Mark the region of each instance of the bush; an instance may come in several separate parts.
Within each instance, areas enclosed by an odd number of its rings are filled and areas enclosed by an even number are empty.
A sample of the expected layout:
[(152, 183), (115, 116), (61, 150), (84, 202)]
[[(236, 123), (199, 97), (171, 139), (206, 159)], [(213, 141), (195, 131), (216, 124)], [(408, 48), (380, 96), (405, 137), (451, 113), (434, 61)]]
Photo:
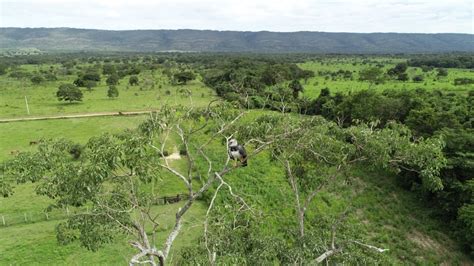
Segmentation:
[(160, 157), (164, 156), (165, 157), (169, 156), (169, 152), (166, 150), (164, 150), (162, 155), (159, 151), (158, 154), (159, 158)]
[(414, 76), (412, 80), (414, 81), (412, 82), (422, 82), (424, 79), (425, 78), (421, 75), (417, 75), (415, 76)]
[(110, 98), (115, 98), (119, 96), (119, 92), (116, 86), (111, 85), (110, 87), (109, 85), (109, 88), (107, 92), (107, 96)]
[(43, 82), (44, 80), (44, 78), (43, 77), (39, 75), (36, 75), (31, 78), (31, 82), (34, 84), (39, 84)]
[(110, 86), (115, 85), (117, 85), (119, 82), (119, 76), (115, 74), (113, 74), (109, 76), (106, 81), (106, 84)]
[(456, 78), (454, 81), (454, 85), (458, 86), (459, 85), (463, 85), (474, 84), (474, 79), (468, 78)]
[(69, 152), (73, 158), (77, 160), (78, 159), (79, 159), (82, 153), (83, 149), (81, 145), (80, 144), (77, 144), (73, 145), (69, 151)]
[(130, 77), (129, 80), (129, 85), (133, 86), (138, 85), (139, 80), (137, 76), (134, 75)]

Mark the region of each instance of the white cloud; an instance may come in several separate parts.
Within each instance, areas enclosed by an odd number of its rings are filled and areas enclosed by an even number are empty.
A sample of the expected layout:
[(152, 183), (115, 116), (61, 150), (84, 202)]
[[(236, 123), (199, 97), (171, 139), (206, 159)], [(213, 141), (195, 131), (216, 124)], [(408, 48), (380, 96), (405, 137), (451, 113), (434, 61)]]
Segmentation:
[(228, 30), (308, 31), (363, 32), (453, 32), (474, 33), (473, 0), (317, 0), (168, 0), (68, 0), (0, 0), (0, 27), (70, 27), (112, 29), (116, 30), (127, 29), (178, 29), (182, 28)]

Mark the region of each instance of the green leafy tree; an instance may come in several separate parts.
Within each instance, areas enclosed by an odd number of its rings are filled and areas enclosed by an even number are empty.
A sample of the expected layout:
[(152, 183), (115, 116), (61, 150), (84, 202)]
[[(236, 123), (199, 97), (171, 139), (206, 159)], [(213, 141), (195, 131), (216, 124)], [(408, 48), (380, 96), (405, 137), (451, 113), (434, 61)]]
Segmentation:
[(83, 94), (81, 90), (77, 87), (71, 84), (61, 84), (58, 89), (56, 95), (59, 101), (66, 101), (73, 102), (82, 101)]
[[(461, 233), (461, 237), (468, 246), (468, 250), (474, 250), (474, 202), (471, 200), (471, 202), (462, 206), (459, 210), (459, 220), (462, 225)], [(470, 179), (469, 184), (471, 188), (471, 193), (473, 199), (474, 197), (474, 181)]]
[(437, 71), (437, 76), (440, 77), (444, 77), (448, 76), (448, 70), (444, 68), (438, 68)]
[(303, 92), (304, 89), (300, 82), (298, 80), (294, 80), (290, 82), (288, 86), (292, 91), (293, 93), (293, 98), (297, 99), (299, 95), (300, 92)]
[(107, 92), (107, 96), (110, 98), (115, 98), (119, 96), (119, 92), (116, 86), (112, 85), (110, 86), (109, 87)]
[(424, 79), (425, 78), (421, 75), (417, 75), (412, 78), (413, 82), (422, 82)]
[(458, 86), (459, 85), (463, 85), (474, 84), (474, 79), (470, 78), (456, 78), (454, 81), (454, 85)]
[(309, 79), (315, 76), (315, 75), (314, 71), (308, 70), (303, 70), (301, 76), (304, 80), (305, 84), (307, 83), (308, 79)]
[(85, 80), (83, 83), (83, 87), (86, 87), (88, 91), (92, 91), (92, 87), (93, 88), (97, 86), (97, 82), (95, 81), (89, 80)]
[(5, 75), (7, 73), (8, 67), (6, 64), (1, 64), (0, 62), (0, 75)]
[(363, 69), (359, 73), (359, 80), (363, 81), (367, 81), (371, 83), (371, 84), (375, 83), (376, 84), (382, 83), (385, 81), (384, 74), (382, 69), (378, 67), (371, 67)]
[[(58, 242), (65, 245), (78, 240), (81, 245), (91, 250), (97, 250), (106, 243), (114, 241), (117, 236), (125, 234), (133, 240), (129, 242), (136, 252), (130, 259), (130, 265), (148, 263), (164, 265), (167, 261), (174, 242), (186, 224), (183, 220), (198, 198), (212, 188), (227, 189), (235, 195), (229, 184), (222, 177), (238, 168), (230, 166), (226, 147), (221, 147), (217, 150), (219, 157), (212, 156), (208, 151), (210, 143), (219, 146), (221, 134), (244, 115), (225, 106), (218, 106), (205, 110), (171, 109), (166, 107), (139, 126), (137, 130), (130, 130), (114, 135), (106, 134), (91, 139), (83, 146), (79, 156), (71, 152), (77, 145), (67, 140), (46, 141), (41, 142), (36, 152), (28, 152), (22, 153), (9, 163), (5, 174), (20, 183), (33, 182), (37, 184), (37, 193), (47, 196), (55, 201), (54, 207), (72, 206), (76, 207), (89, 206), (89, 212), (78, 212), (59, 224), (56, 229)], [(153, 206), (155, 199), (147, 191), (153, 181), (164, 177), (178, 179), (188, 191), (183, 204), (176, 212), (174, 226), (167, 230), (168, 236), (162, 243), (154, 237), (157, 232), (163, 230), (159, 214)], [(180, 141), (172, 141), (186, 151), (185, 169), (175, 168), (166, 157), (164, 147), (169, 144), (171, 135), (176, 135)], [(254, 155), (263, 150), (265, 145), (257, 146)], [(202, 183), (194, 180), (196, 175), (202, 176)]]
[[(292, 204), (294, 209), (293, 222), (286, 220), (284, 216), (277, 218), (285, 225), (283, 229), (278, 231), (284, 241), (280, 242), (278, 238), (265, 236), (255, 228), (261, 225), (251, 218), (237, 219), (233, 215), (229, 215), (227, 223), (224, 217), (225, 211), (219, 212), (219, 223), (212, 225), (206, 238), (206, 247), (213, 247), (211, 251), (222, 255), (225, 251), (234, 252), (226, 255), (242, 259), (247, 262), (256, 260), (261, 264), (269, 259), (254, 253), (248, 253), (252, 246), (258, 253), (264, 251), (270, 255), (270, 261), (276, 256), (282, 264), (292, 264), (296, 262), (320, 263), (330, 258), (337, 262), (341, 256), (344, 262), (370, 257), (366, 252), (362, 256), (359, 251), (364, 249), (385, 252), (385, 249), (372, 246), (365, 241), (366, 237), (356, 230), (352, 231), (344, 229), (344, 217), (349, 214), (352, 206), (338, 206), (340, 213), (335, 216), (324, 212), (330, 207), (319, 208), (315, 206), (332, 206), (321, 194), (327, 195), (329, 189), (337, 185), (350, 184), (349, 190), (351, 195), (360, 193), (363, 189), (351, 175), (354, 169), (360, 168), (385, 169), (396, 173), (406, 168), (419, 174), (427, 191), (438, 191), (443, 188), (439, 175), (441, 169), (446, 163), (442, 153), (443, 142), (436, 138), (428, 139), (414, 143), (407, 127), (397, 124), (391, 124), (383, 129), (378, 129), (374, 124), (354, 126), (347, 128), (343, 128), (321, 118), (305, 118), (271, 114), (261, 116), (246, 124), (237, 124), (229, 132), (238, 129), (238, 139), (268, 144), (270, 162), (276, 162), (285, 172), (285, 177), (291, 191), (291, 195), (285, 194), (285, 204)], [(225, 224), (233, 222), (245, 228), (247, 223), (251, 223), (245, 230), (230, 230)], [(350, 204), (350, 195), (339, 195), (336, 197), (345, 197)], [(328, 225), (319, 222), (327, 219), (331, 220)], [(321, 242), (315, 241), (316, 236), (322, 237)], [(287, 245), (288, 241), (299, 245)], [(344, 253), (351, 254), (350, 258), (345, 257)], [(236, 234), (247, 236), (240, 239)], [(256, 235), (257, 241), (249, 236)], [(212, 252), (207, 256), (212, 260)], [(222, 258), (217, 264), (226, 261)]]
[(268, 86), (276, 85), (278, 82), (278, 73), (272, 68), (269, 67), (265, 69), (261, 75), (261, 82)]
[(397, 80), (402, 81), (408, 81), (409, 79), (409, 77), (407, 73), (400, 73), (402, 74), (398, 74), (397, 79)]
[(132, 75), (131, 77), (130, 75), (129, 81), (129, 85), (133, 86), (138, 85), (139, 81), (138, 77), (136, 75)]
[(45, 79), (40, 75), (36, 75), (31, 78), (31, 82), (36, 85), (41, 83), (45, 81)]
[(119, 82), (119, 76), (117, 74), (113, 74), (109, 76), (106, 80), (106, 84), (110, 86), (115, 85), (117, 85)]
[(184, 85), (189, 81), (193, 80), (197, 77), (196, 76), (193, 72), (189, 71), (183, 71), (176, 73), (173, 76), (174, 81), (175, 80), (177, 84), (180, 84)]
[(395, 67), (388, 70), (387, 73), (388, 75), (393, 76), (398, 76), (406, 72), (406, 71), (408, 67), (407, 63), (398, 63)]
[(89, 71), (84, 74), (83, 74), (81, 78), (84, 80), (90, 80), (98, 82), (101, 80), (100, 74), (94, 71)]
[(102, 73), (105, 75), (109, 75), (116, 74), (117, 71), (115, 65), (111, 64), (104, 64), (103, 67)]
[(46, 73), (44, 76), (45, 80), (50, 81), (55, 81), (57, 80), (57, 76), (53, 73)]

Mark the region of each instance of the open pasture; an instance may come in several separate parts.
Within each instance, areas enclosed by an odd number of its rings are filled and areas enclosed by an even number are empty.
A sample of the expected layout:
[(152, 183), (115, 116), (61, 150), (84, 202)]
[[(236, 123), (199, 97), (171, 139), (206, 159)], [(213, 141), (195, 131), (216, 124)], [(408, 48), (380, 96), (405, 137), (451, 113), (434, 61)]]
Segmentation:
[[(57, 100), (56, 93), (60, 84), (71, 83), (77, 78), (77, 74), (56, 75), (57, 81), (44, 81), (39, 84), (34, 84), (27, 78), (13, 78), (6, 75), (0, 76), (0, 118), (54, 115), (65, 114), (122, 111), (154, 110), (164, 105), (204, 106), (214, 97), (214, 93), (197, 79), (184, 85), (170, 85), (167, 77), (157, 71), (145, 70), (137, 76), (139, 80), (139, 85), (129, 85), (129, 76), (122, 78), (116, 86), (119, 92), (119, 96), (112, 99), (107, 96), (108, 87), (106, 83), (107, 76), (103, 75), (100, 82), (90, 90), (86, 88), (81, 88), (84, 96), (81, 102), (70, 103)], [(14, 71), (30, 73), (37, 73), (51, 69), (59, 69), (60, 65), (48, 65), (23, 65)], [(29, 115), (26, 107), (25, 96), (29, 106)], [(88, 67), (84, 64), (83, 68)]]
[[(420, 88), (431, 90), (453, 91), (462, 92), (474, 88), (474, 85), (466, 85), (454, 86), (454, 79), (459, 78), (469, 78), (474, 79), (474, 70), (450, 68), (446, 77), (437, 77), (437, 72), (435, 68), (424, 73), (420, 67), (408, 67), (406, 72), (410, 80), (402, 81), (386, 78), (383, 83), (376, 84), (359, 80), (359, 72), (366, 68), (376, 66), (378, 63), (384, 72), (398, 64), (407, 60), (400, 59), (381, 58), (372, 58), (368, 62), (356, 57), (352, 58), (326, 59), (319, 61), (309, 61), (298, 64), (302, 69), (314, 71), (315, 76), (302, 83), (304, 87), (303, 95), (311, 99), (316, 98), (319, 94), (320, 90), (327, 87), (334, 93), (338, 92), (347, 93), (370, 88), (377, 90), (390, 89), (408, 89), (410, 90)], [(332, 77), (330, 73), (335, 73), (341, 70), (352, 72), (351, 78), (345, 78), (341, 76), (336, 76)], [(423, 76), (424, 80), (420, 82), (414, 82), (412, 78), (419, 75)]]

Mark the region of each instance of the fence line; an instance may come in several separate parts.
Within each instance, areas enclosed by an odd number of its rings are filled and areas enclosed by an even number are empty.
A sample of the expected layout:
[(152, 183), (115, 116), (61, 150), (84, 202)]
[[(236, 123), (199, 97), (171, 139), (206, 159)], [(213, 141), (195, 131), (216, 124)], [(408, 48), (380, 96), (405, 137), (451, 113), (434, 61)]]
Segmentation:
[[(71, 210), (67, 207), (63, 209), (54, 209), (51, 211), (41, 211), (39, 212), (29, 211), (21, 213), (11, 214), (6, 214), (0, 213), (0, 228), (5, 227), (21, 224), (28, 224), (45, 221), (60, 220), (64, 219), (72, 215), (83, 213), (89, 213), (89, 207)], [(165, 196), (156, 198), (152, 200), (152, 205), (161, 205), (174, 204), (188, 198), (189, 195), (185, 194), (178, 194), (175, 196)]]

